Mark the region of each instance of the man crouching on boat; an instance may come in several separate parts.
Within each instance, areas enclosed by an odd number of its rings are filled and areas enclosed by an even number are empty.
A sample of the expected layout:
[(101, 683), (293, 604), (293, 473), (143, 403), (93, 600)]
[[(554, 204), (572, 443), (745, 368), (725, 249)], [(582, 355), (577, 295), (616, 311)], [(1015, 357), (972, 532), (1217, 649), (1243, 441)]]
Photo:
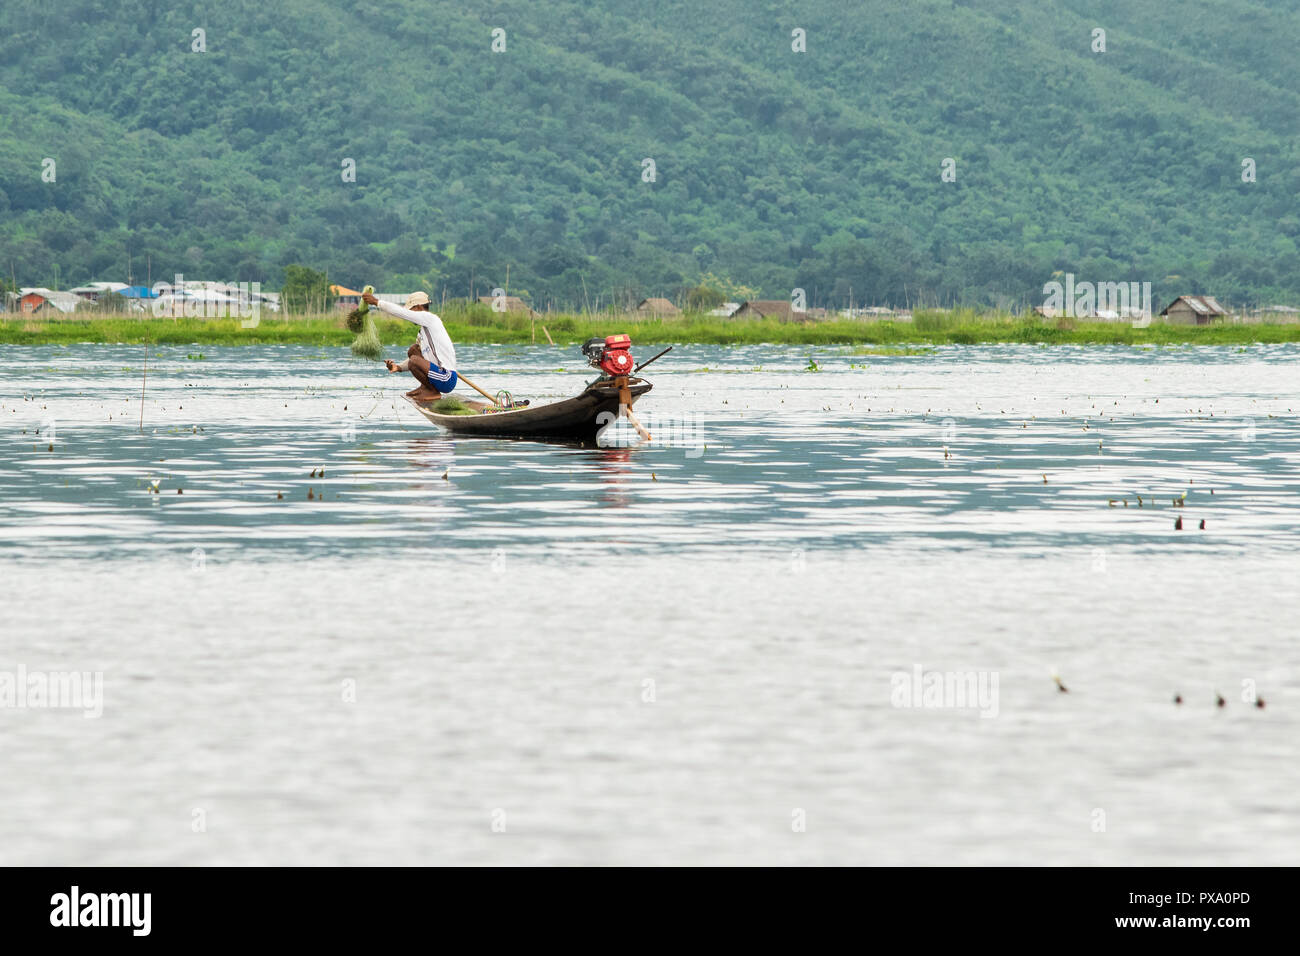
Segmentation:
[(405, 394), (418, 401), (433, 401), (452, 391), (457, 383), (456, 360), (454, 346), (439, 316), (429, 311), (429, 297), (423, 291), (415, 291), (407, 297), (404, 308), (388, 302), (379, 300), (373, 294), (363, 294), (364, 301), (390, 315), (403, 319), (419, 326), (416, 342), (408, 350), (408, 358), (400, 363), (384, 360), (389, 372), (410, 371), (420, 386)]

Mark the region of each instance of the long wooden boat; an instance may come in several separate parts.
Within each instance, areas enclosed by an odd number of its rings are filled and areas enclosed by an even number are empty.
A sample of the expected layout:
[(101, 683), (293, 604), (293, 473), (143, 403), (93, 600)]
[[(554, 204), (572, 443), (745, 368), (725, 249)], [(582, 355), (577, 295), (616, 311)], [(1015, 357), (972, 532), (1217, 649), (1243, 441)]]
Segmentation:
[[(599, 430), (616, 419), (620, 411), (619, 390), (608, 378), (591, 383), (580, 395), (548, 404), (497, 410), (487, 402), (467, 401), (462, 403), (473, 409), (473, 414), (438, 414), (436, 401), (423, 403), (407, 397), (427, 420), (458, 434), (594, 443)], [(627, 381), (631, 403), (652, 389), (652, 384), (634, 376)]]

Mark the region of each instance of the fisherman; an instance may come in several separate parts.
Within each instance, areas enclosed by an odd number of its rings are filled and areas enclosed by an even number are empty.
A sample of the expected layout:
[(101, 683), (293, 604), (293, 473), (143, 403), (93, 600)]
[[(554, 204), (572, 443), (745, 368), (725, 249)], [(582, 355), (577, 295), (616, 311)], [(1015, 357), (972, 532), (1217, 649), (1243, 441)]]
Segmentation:
[(362, 297), (367, 304), (377, 307), (387, 314), (403, 319), (419, 326), (416, 342), (408, 350), (408, 358), (400, 363), (386, 359), (385, 364), (389, 372), (410, 371), (420, 385), (406, 395), (418, 401), (435, 401), (453, 390), (458, 380), (454, 346), (439, 316), (429, 311), (429, 296), (421, 290), (408, 295), (404, 308), (389, 302), (378, 300), (373, 294), (365, 293)]

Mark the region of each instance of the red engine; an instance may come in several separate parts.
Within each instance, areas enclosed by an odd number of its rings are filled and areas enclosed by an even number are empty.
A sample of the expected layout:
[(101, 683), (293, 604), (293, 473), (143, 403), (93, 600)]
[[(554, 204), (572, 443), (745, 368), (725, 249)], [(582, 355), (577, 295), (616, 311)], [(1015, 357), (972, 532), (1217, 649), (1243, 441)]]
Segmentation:
[(631, 343), (630, 336), (623, 334), (609, 335), (602, 341), (598, 338), (594, 338), (585, 343), (582, 350), (593, 367), (599, 368), (608, 375), (612, 377), (626, 376), (631, 374), (635, 364), (629, 350)]

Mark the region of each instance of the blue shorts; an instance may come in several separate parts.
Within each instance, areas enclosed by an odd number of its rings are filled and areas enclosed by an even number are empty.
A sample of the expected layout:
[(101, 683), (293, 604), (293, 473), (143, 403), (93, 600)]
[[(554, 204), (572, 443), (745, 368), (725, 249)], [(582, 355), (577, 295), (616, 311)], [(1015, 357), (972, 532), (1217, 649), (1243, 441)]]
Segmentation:
[(426, 378), (427, 385), (442, 394), (450, 393), (457, 384), (458, 378), (455, 370), (447, 370), (437, 365), (431, 363)]

